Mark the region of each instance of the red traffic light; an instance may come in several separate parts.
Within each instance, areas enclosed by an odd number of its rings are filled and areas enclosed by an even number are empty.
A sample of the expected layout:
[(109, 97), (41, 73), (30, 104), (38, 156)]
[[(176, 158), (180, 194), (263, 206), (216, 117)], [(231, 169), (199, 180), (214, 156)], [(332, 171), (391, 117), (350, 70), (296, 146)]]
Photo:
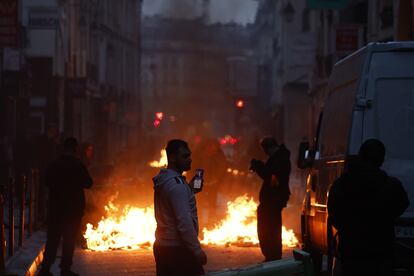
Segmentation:
[(244, 100), (237, 100), (235, 104), (237, 108), (244, 108), (245, 104)]
[(158, 128), (160, 126), (161, 122), (159, 119), (155, 119), (153, 122), (153, 126), (156, 128)]
[(161, 120), (159, 121), (163, 120), (164, 115), (163, 112), (156, 112), (155, 115), (156, 119)]

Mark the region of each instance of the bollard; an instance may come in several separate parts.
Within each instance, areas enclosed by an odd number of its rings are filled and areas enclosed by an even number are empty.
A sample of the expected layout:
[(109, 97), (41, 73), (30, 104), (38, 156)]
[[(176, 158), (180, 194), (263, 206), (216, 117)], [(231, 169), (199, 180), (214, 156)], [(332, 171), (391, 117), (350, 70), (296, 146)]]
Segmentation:
[(9, 205), (9, 229), (8, 242), (9, 240), (8, 246), (8, 250), (9, 256), (13, 256), (14, 254), (14, 187), (15, 181), (14, 177), (10, 175), (9, 178)]
[(19, 199), (20, 207), (19, 211), (20, 211), (19, 231), (19, 238), (18, 243), (19, 247), (22, 247), (24, 242), (24, 235), (25, 213), (24, 215), (25, 207), (25, 192), (27, 185), (27, 179), (26, 175), (22, 174), (20, 182), (20, 192)]
[(4, 187), (1, 183), (0, 186), (0, 234), (0, 275), (3, 275), (5, 272), (5, 267), (6, 247), (5, 235), (4, 224), (4, 199), (3, 195), (4, 191)]
[(28, 196), (28, 234), (29, 238), (32, 234), (33, 232), (33, 196), (34, 178), (34, 169), (31, 169), (31, 175), (30, 180), (28, 183), (28, 191), (29, 195)]

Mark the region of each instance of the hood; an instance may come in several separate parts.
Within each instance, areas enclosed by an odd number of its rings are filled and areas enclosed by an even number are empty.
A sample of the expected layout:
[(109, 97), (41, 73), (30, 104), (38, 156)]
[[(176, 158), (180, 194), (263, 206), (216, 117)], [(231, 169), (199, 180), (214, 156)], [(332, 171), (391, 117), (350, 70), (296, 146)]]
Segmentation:
[(160, 170), (159, 174), (154, 177), (153, 176), (154, 189), (156, 189), (163, 185), (163, 184), (167, 182), (171, 179), (178, 176), (182, 176), (179, 173), (174, 170), (165, 168), (164, 168)]

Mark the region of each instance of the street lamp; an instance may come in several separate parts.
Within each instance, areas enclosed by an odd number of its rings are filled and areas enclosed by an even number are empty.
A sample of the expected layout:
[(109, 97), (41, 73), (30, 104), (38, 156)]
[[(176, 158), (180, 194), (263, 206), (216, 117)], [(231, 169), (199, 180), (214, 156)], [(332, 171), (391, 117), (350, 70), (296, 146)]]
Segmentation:
[(291, 23), (293, 20), (295, 12), (294, 8), (290, 2), (288, 1), (286, 5), (283, 8), (281, 12), (282, 15), (287, 23)]

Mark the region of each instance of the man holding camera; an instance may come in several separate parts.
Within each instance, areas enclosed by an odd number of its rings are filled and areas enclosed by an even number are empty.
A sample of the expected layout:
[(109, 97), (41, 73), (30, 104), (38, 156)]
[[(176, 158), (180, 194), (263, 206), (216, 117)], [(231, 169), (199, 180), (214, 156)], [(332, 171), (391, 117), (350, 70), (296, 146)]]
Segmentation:
[(263, 180), (259, 196), (259, 205), (257, 210), (258, 234), (261, 250), (265, 258), (265, 262), (281, 259), (282, 255), (282, 218), (281, 213), (283, 208), (286, 207), (290, 195), (289, 182), (289, 177), (291, 169), (290, 158), (290, 151), (282, 144), (278, 144), (275, 138), (271, 137), (266, 137), (261, 140), (260, 145), (264, 151), (269, 157), (266, 163), (260, 160), (252, 159), (250, 169), (258, 174)]

